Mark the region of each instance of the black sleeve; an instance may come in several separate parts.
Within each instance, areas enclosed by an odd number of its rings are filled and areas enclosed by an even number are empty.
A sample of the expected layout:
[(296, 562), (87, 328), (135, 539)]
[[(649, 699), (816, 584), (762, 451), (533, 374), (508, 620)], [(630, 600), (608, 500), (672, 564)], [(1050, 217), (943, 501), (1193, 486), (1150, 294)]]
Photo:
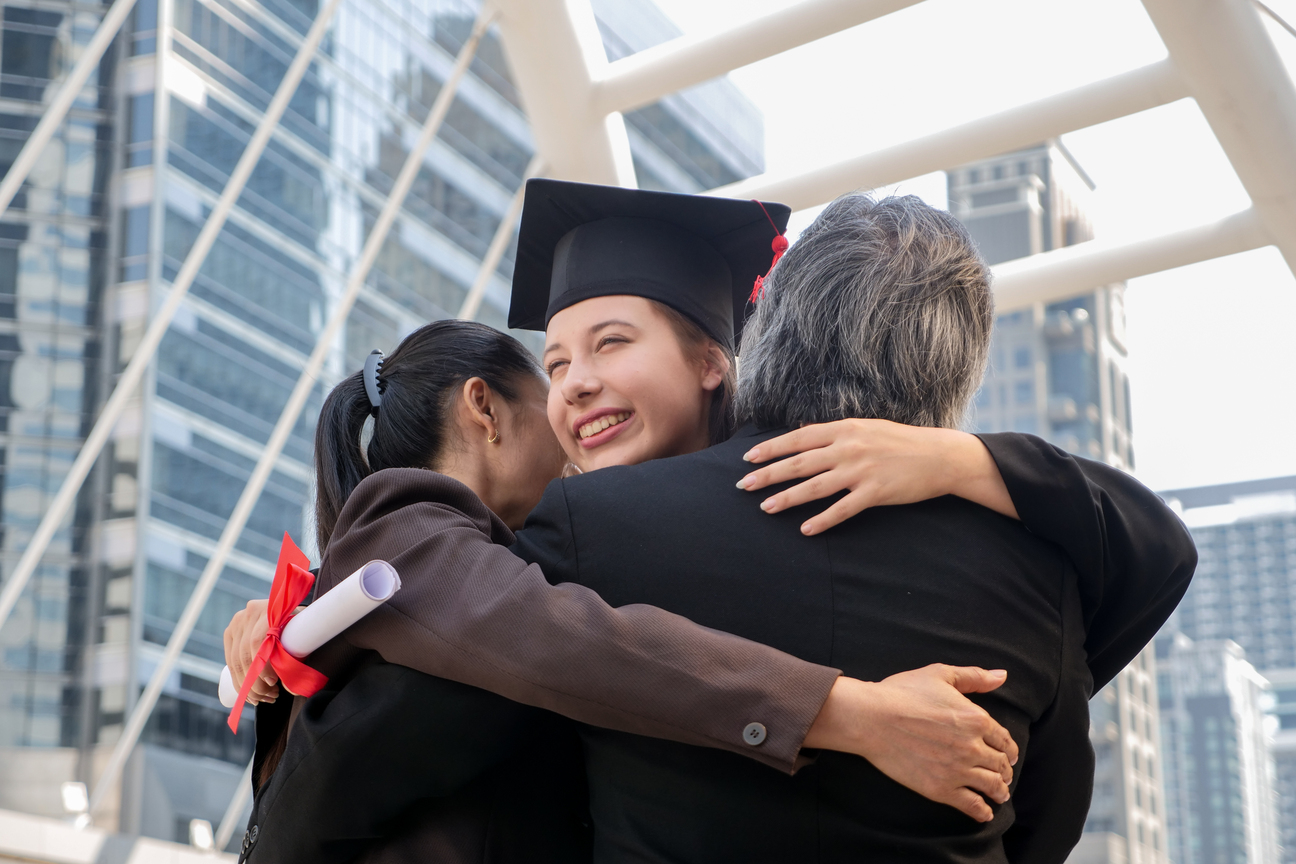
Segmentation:
[(1061, 546), (1079, 574), (1079, 587), (1086, 633), (1085, 644), (1095, 692), (1115, 677), (1154, 636), (1185, 594), (1198, 560), (1195, 544), (1183, 523), (1158, 496), (1124, 472), (1099, 462), (1076, 457), (1034, 436), (1012, 433), (978, 435), (993, 456), (1024, 525), (1033, 533)]
[(539, 564), (548, 582), (556, 585), (562, 583), (580, 583), (578, 561), (564, 481), (560, 479), (549, 484), (540, 502), (530, 513), (523, 528), (517, 532), (511, 551), (528, 564)]
[(256, 841), (245, 861), (270, 863), (307, 861), (317, 864), (344, 864), (387, 835), (412, 807), (436, 807), (483, 773), (529, 744), (541, 712), (488, 692), (388, 663), (369, 665), (339, 689), (321, 691), (307, 701), (294, 724), (284, 755), (266, 786), (258, 793), (251, 821), (256, 827)]

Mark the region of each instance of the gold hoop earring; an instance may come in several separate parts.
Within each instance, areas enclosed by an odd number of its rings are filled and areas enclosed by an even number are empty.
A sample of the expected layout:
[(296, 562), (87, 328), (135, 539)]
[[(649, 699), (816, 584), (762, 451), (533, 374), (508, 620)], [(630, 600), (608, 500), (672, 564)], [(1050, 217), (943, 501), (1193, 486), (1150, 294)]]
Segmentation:
[(492, 434), (490, 438), (488, 438), (488, 443), (493, 444), (499, 442), (499, 434), (497, 429)]

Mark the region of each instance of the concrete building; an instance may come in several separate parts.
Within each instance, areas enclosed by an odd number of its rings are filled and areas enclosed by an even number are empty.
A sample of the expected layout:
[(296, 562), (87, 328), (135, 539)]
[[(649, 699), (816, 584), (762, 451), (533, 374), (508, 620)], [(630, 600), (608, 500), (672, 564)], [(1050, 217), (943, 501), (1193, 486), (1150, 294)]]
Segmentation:
[(1277, 717), (1271, 747), (1273, 759), (1281, 864), (1296, 862), (1296, 669), (1266, 670), (1263, 674), (1270, 683), (1272, 698), (1271, 708)]
[[(1133, 467), (1123, 284), (1101, 286), (1073, 299), (1034, 307), (998, 316), (987, 376), (975, 402), (972, 426), (976, 431), (1019, 431), (1037, 434), (1066, 450), (1128, 469)], [(950, 209), (968, 228), (989, 263), (995, 264), (1093, 239), (1093, 230), (1086, 210), (1094, 185), (1060, 141), (1054, 140), (1035, 147), (966, 165), (947, 173)]]
[(1243, 646), (1250, 661), (1263, 670), (1296, 668), (1296, 477), (1286, 477), (1161, 492), (1163, 497), (1181, 510), (1198, 548), (1199, 563), (1190, 589), (1169, 624), (1194, 639), (1230, 639)]
[(1094, 794), (1081, 843), (1068, 859), (1069, 864), (1162, 864), (1167, 861), (1167, 837), (1161, 760), (1160, 719), (1155, 656), (1151, 645), (1090, 701), (1090, 739), (1094, 748), (1096, 764)]
[(1272, 685), (1277, 727), (1273, 747), (1282, 860), (1288, 864), (1296, 861), (1296, 624), (1296, 477), (1282, 477), (1169, 491), (1161, 495), (1181, 509), (1198, 547), (1199, 563), (1192, 585), (1166, 628), (1199, 640), (1229, 639), (1239, 644)]
[[(1016, 431), (1036, 434), (1069, 451), (1127, 469), (1133, 469), (1123, 294), (1124, 285), (1102, 286), (1075, 298), (1000, 315), (995, 326), (989, 368), (974, 405), (970, 426), (976, 431)], [(1093, 239), (1087, 208), (1094, 183), (1059, 140), (1052, 140), (1031, 148), (972, 163), (947, 172), (950, 211), (966, 225), (989, 264), (1012, 260)], [(1091, 701), (1091, 738), (1097, 757), (1094, 799), (1083, 840), (1070, 859), (1075, 864), (1165, 861), (1163, 815), (1151, 809), (1160, 798), (1160, 777), (1148, 769), (1156, 764), (1157, 685), (1144, 655)]]
[(1194, 641), (1181, 633), (1158, 636), (1157, 644), (1170, 858), (1178, 864), (1275, 864), (1280, 859), (1273, 765), (1265, 710), (1268, 682), (1246, 659), (1241, 646), (1229, 640)]
[[(84, 490), (79, 504), (0, 636), (0, 808), (60, 816), (59, 783), (74, 779), (89, 783), (155, 665), (389, 189), (477, 14), (475, 2), (347, 0), (159, 350), (154, 367)], [(0, 474), (3, 478), (2, 557), (7, 574), (57, 489), (113, 376), (128, 361), (158, 301), (196, 237), (318, 8), (316, 0), (140, 0), (127, 27), (0, 226)], [(532, 134), (501, 45), (491, 35), (484, 39), (328, 366), (329, 381), (357, 368), (371, 348), (391, 349), (403, 335), (428, 320), (455, 315), (534, 151)], [(283, 531), (310, 545), (310, 446), (324, 382), (304, 412), (125, 772), (119, 801), (107, 807), (99, 826), (183, 842), (194, 817), (218, 823), (251, 752), (251, 735), (230, 736), (215, 694), (224, 622), (251, 597), (265, 596)], [(721, 78), (632, 112), (626, 118), (635, 168), (643, 187), (698, 192), (763, 170), (762, 116)], [(98, 23), (99, 8), (57, 0), (19, 0), (4, 6), (0, 67), (0, 158), (11, 161), (40, 113), (40, 99)], [(594, 6), (608, 55), (615, 59), (679, 34), (650, 0), (599, 0)], [(504, 327), (512, 262), (509, 251), (487, 292), (478, 320)]]

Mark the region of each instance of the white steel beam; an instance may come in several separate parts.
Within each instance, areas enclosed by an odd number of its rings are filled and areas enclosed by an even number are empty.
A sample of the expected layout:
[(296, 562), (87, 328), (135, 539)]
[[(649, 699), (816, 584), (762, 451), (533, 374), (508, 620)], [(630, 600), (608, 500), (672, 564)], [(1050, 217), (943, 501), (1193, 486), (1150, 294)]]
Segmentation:
[(248, 763), (223, 816), (215, 835), (214, 850), (222, 853), (232, 838), (244, 809), (252, 792), (252, 772), (255, 761), (255, 755)]
[(115, 0), (66, 78), (62, 83), (17, 157), (0, 183), (0, 214), (4, 213), (60, 125), (91, 74), (97, 66), (137, 0)]
[(1254, 6), (1247, 0), (1142, 0), (1145, 7), (1203, 113), (1237, 173), (1260, 216), (1291, 269), (1296, 273), (1296, 85), (1288, 74)]
[(800, 3), (759, 18), (740, 23), (721, 33), (703, 37), (684, 36), (634, 54), (609, 65), (604, 74), (594, 85), (594, 105), (599, 112), (628, 111), (656, 101), (667, 95), (725, 74), (733, 70), (916, 4), (922, 0), (805, 0)]
[[(96, 420), (77, 457), (0, 594), (0, 627), (5, 622), (61, 523), (70, 509), (80, 489), (142, 378), (179, 307), (241, 193), (313, 58), (341, 0), (328, 0), (299, 49), (231, 175), (221, 196), (186, 257), (163, 304), (157, 312)], [(160, 187), (155, 181), (155, 195)], [(165, 98), (160, 90), (157, 99)]]
[(1040, 302), (1053, 302), (1075, 296), (1100, 286), (1270, 245), (1272, 241), (1255, 209), (1248, 209), (1217, 222), (1160, 236), (1127, 243), (1091, 241), (1000, 264), (993, 268), (996, 313), (1005, 313)]
[(1163, 61), (898, 145), (796, 175), (784, 176), (766, 174), (713, 190), (706, 194), (744, 199), (756, 198), (784, 203), (796, 210), (817, 206), (853, 190), (867, 190), (1029, 146), (1058, 135), (1157, 107), (1190, 95), (1171, 61)]
[(459, 310), (457, 317), (466, 320), (475, 320), (486, 290), (498, 267), (505, 251), (516, 229), (523, 205), (527, 180), (543, 171), (544, 160), (537, 154), (532, 159), (525, 172), (521, 183), (504, 214), (479, 268), (478, 273)]
[(488, 2), (483, 5), (473, 30), (462, 48), (451, 73), (446, 79), (367, 239), (341, 297), (321, 331), (316, 344), (222, 532), (220, 538), (170, 636), (162, 658), (126, 722), (90, 799), (90, 813), (95, 812), (117, 779), (194, 628), (236, 542), (240, 536), (291, 433), (344, 324), (423, 163), (424, 156), (443, 121), (480, 40), (495, 16)]
[(501, 38), (540, 153), (545, 154), (549, 175), (560, 179), (632, 187), (637, 186), (624, 120), (619, 113), (602, 112), (593, 107), (593, 82), (601, 78), (608, 64), (598, 27), (588, 0), (498, 0)]

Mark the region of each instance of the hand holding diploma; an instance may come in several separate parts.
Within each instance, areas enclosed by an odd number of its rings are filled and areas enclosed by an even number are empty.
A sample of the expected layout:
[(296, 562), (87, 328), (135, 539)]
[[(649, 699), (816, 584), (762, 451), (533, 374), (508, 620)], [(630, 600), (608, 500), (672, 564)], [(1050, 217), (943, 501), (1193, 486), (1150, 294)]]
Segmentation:
[[(242, 704), (260, 683), (266, 665), (273, 669), (275, 682), (280, 680), (294, 693), (308, 696), (318, 691), (327, 681), (326, 677), (299, 660), (342, 632), (391, 597), (400, 586), (399, 577), (390, 565), (382, 561), (371, 561), (294, 617), (292, 612), (308, 594), (315, 579), (305, 568), (310, 562), (286, 534), (264, 616), (265, 634), (238, 690), (228, 666), (222, 672), (220, 683), (221, 704), (231, 708), (229, 726), (236, 732)], [(230, 655), (232, 623), (226, 634), (226, 650)]]

